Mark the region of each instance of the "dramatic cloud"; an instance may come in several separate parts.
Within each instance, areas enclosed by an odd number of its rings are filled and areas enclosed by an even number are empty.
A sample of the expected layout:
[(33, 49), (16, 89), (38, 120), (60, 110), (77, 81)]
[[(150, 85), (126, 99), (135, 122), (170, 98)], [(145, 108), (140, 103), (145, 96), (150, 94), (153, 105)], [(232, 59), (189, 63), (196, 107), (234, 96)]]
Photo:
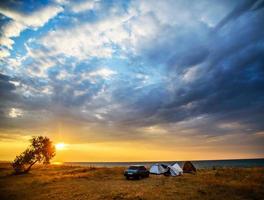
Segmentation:
[(264, 126), (264, 57), (264, 14), (263, 1), (226, 1), (187, 1), (183, 0), (149, 1), (133, 0), (130, 1), (58, 1), (39, 3), (34, 7), (27, 8), (26, 2), (0, 3), (1, 35), (0, 91), (1, 95), (0, 106), (1, 128), (5, 130), (38, 130), (49, 134), (57, 128), (58, 124), (63, 124), (68, 130), (67, 134), (79, 141), (140, 140), (159, 142), (162, 137), (167, 146), (186, 144), (190, 146), (203, 144), (215, 146), (234, 145), (249, 146), (256, 149), (258, 155), (263, 155), (264, 151), (262, 147)]

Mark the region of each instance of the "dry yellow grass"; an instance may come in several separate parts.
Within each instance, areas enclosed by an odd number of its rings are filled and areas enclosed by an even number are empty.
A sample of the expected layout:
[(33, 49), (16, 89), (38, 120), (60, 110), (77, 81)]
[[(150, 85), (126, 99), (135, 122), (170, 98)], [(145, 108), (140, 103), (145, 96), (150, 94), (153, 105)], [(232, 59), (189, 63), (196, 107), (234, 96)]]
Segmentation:
[(264, 199), (264, 168), (243, 168), (207, 170), (198, 170), (197, 175), (185, 174), (179, 177), (169, 177), (152, 175), (148, 178), (140, 180), (125, 180), (123, 173), (124, 168), (97, 168), (62, 166), (49, 166), (43, 167), (39, 166), (34, 168), (29, 174), (17, 175), (11, 175), (12, 169), (6, 164), (0, 164), (0, 200), (6, 200), (18, 199), (21, 200), (40, 200), (53, 199), (57, 200), (80, 199), (138, 199), (178, 199), (183, 200), (187, 199), (204, 200), (210, 199), (214, 200), (221, 199), (229, 200), (248, 199)]

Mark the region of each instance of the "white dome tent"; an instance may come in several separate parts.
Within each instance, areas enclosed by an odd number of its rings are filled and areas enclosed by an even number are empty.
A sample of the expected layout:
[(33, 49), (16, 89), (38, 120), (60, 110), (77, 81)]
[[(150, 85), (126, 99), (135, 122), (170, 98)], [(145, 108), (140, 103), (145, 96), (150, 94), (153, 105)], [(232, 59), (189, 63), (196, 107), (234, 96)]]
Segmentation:
[(183, 171), (180, 166), (176, 163), (175, 164), (168, 166), (170, 175), (173, 176), (178, 176), (183, 174)]
[(150, 170), (149, 170), (151, 174), (157, 174), (157, 175), (165, 173), (167, 170), (167, 166), (162, 164), (155, 164), (151, 166)]
[(177, 169), (177, 171), (181, 174), (183, 174), (183, 169), (178, 165), (180, 164), (176, 163), (172, 165), (173, 167)]

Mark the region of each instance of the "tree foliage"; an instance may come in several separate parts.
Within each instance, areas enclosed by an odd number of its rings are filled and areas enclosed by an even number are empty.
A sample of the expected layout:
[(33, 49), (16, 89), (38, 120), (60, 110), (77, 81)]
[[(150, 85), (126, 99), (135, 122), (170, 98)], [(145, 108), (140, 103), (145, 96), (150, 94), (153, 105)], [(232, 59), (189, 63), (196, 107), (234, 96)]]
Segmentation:
[(48, 137), (39, 136), (35, 137), (34, 137), (30, 140), (31, 144), (27, 149), (18, 156), (17, 155), (15, 159), (12, 163), (12, 166), (15, 171), (15, 173), (19, 174), (20, 173), (27, 173), (35, 163), (40, 162), (38, 163), (49, 164), (51, 159), (55, 156), (55, 147), (52, 143), (52, 142)]

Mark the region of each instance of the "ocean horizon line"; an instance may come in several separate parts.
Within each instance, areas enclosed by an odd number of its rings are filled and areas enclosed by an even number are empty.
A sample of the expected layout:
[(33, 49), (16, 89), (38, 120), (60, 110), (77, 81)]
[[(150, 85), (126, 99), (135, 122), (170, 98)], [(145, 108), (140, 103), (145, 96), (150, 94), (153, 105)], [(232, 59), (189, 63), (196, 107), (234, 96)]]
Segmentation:
[(263, 158), (242, 158), (226, 159), (213, 159), (193, 160), (189, 159), (183, 160), (155, 160), (139, 161), (59, 161), (57, 162), (68, 163), (88, 163), (86, 162), (91, 163), (132, 163), (139, 162), (143, 163), (150, 162), (150, 163), (157, 162), (182, 162), (189, 161), (193, 162), (198, 161), (221, 161), (244, 160), (264, 160), (264, 156)]
[[(141, 163), (145, 163), (150, 162), (148, 163), (159, 162), (180, 162), (189, 161), (193, 162), (200, 161), (198, 162), (207, 161), (228, 161), (245, 160), (264, 160), (264, 157), (260, 157), (262, 158), (241, 158), (223, 159), (208, 159), (194, 160), (190, 159), (180, 160), (155, 160), (137, 161), (57, 161), (51, 162), (51, 164), (54, 163), (73, 163), (134, 163), (136, 162)], [(11, 162), (14, 160), (0, 160), (0, 163), (6, 163)]]

